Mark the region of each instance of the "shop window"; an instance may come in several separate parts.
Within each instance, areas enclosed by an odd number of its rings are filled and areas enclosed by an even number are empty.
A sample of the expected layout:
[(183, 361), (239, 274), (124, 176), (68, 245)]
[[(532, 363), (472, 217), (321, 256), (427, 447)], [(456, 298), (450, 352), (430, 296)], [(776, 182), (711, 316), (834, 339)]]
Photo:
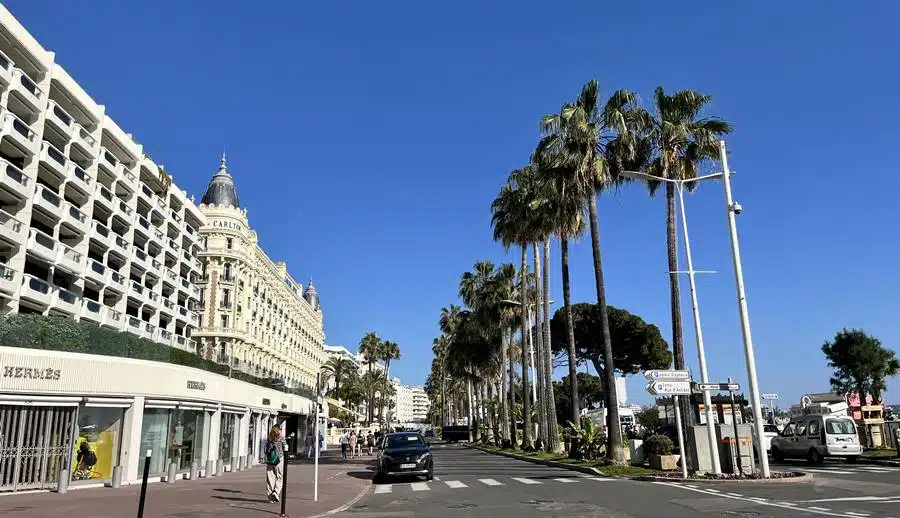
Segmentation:
[[(161, 474), (167, 471), (166, 463), (168, 455), (169, 434), (168, 430), (171, 411), (167, 409), (147, 408), (144, 411), (141, 435), (141, 455), (143, 456), (147, 450), (151, 450), (150, 465), (150, 473)], [(143, 464), (141, 464), (139, 474), (143, 469)]]
[(204, 411), (200, 410), (183, 410), (179, 409), (172, 411), (169, 441), (169, 459), (176, 464), (178, 471), (189, 470), (195, 460), (199, 463), (203, 462), (203, 447), (205, 442)]
[(103, 480), (112, 478), (112, 471), (117, 462), (120, 440), (121, 423), (123, 416), (123, 409), (118, 408), (80, 407), (78, 418), (78, 436), (75, 442), (72, 463), (72, 480)]
[(224, 462), (230, 462), (232, 455), (232, 453), (237, 415), (223, 412), (221, 415), (220, 438), (219, 449), (219, 459)]

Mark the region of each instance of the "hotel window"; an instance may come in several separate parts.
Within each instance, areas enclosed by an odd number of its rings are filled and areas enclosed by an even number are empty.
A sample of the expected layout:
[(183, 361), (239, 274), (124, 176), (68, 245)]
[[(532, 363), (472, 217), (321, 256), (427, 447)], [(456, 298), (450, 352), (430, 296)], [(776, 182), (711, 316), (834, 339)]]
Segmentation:
[(233, 238), (229, 237), (227, 238), (226, 239), (226, 249), (233, 249)]
[(225, 263), (224, 268), (224, 279), (227, 281), (231, 281), (233, 280), (232, 271), (232, 267), (231, 263)]
[(222, 328), (228, 328), (229, 326), (229, 316), (227, 315), (221, 315), (221, 322)]

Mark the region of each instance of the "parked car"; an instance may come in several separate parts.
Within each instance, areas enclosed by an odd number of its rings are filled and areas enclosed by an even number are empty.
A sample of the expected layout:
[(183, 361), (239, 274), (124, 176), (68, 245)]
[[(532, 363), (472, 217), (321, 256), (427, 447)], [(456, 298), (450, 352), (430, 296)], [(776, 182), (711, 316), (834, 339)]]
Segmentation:
[[(774, 424), (763, 424), (763, 442), (765, 449), (767, 453), (771, 451), (771, 443), (773, 438), (779, 436), (780, 432), (779, 428)], [(753, 429), (755, 435), (755, 426)]]
[(860, 443), (856, 425), (852, 419), (845, 416), (823, 415), (794, 416), (778, 436), (771, 439), (770, 451), (774, 460), (780, 461), (786, 458), (806, 458), (812, 463), (821, 463), (825, 457), (843, 457), (849, 462), (855, 462), (864, 450)]
[(431, 448), (419, 432), (400, 432), (386, 435), (379, 450), (375, 478), (375, 482), (379, 483), (389, 477), (406, 475), (417, 476), (424, 476), (429, 481), (433, 479), (433, 461)]

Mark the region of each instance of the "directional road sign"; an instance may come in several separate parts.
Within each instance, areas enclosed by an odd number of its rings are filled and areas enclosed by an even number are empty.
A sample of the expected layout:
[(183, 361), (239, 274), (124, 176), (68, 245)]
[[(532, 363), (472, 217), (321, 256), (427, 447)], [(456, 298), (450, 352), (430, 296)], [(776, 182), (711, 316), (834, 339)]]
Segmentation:
[(735, 392), (740, 390), (739, 384), (735, 383), (709, 383), (705, 384), (698, 384), (697, 386), (699, 390), (704, 391), (726, 391)]
[(658, 380), (654, 380), (647, 384), (647, 391), (652, 395), (691, 395), (691, 384), (689, 380), (664, 381)]
[(686, 370), (650, 370), (644, 372), (646, 379), (651, 380), (690, 380), (690, 373)]
[(780, 396), (776, 393), (769, 393), (767, 394), (763, 394), (759, 397), (764, 400), (778, 400)]

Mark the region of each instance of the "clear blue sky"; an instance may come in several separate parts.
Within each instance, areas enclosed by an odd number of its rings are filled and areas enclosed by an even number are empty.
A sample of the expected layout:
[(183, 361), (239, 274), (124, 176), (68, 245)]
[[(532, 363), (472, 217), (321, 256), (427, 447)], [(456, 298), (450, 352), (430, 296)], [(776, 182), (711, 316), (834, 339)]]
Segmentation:
[[(523, 165), (536, 142), (538, 118), (574, 96), (589, 78), (598, 78), (606, 92), (626, 86), (647, 98), (654, 87), (699, 89), (715, 96), (711, 110), (736, 126), (730, 145), (735, 195), (745, 209), (739, 220), (751, 317), (763, 391), (781, 392), (783, 405), (795, 402), (803, 392), (827, 390), (828, 369), (818, 347), (843, 326), (863, 327), (891, 347), (900, 340), (897, 193), (900, 183), (896, 170), (898, 92), (896, 22), (900, 5), (877, 1), (862, 9), (826, 4), (700, 2), (687, 9), (682, 4), (659, 2), (649, 6), (604, 2), (368, 2), (108, 1), (43, 3), (30, 0), (10, 0), (5, 4), (88, 92), (174, 176), (177, 183), (200, 198), (224, 144), (244, 204), (265, 248), (303, 282), (311, 275), (323, 299), (328, 343), (354, 347), (367, 330), (399, 342), (404, 357), (391, 369), (407, 383), (422, 383), (427, 374), (439, 308), (456, 300), (457, 277), (477, 259), (515, 260), (491, 241), (489, 205), (510, 169)], [(602, 239), (609, 301), (657, 324), (669, 336), (663, 199), (650, 199), (636, 186), (600, 202)], [(700, 278), (698, 291), (712, 377), (746, 380), (720, 184), (712, 183), (689, 198), (688, 206), (696, 268), (720, 271)], [(594, 301), (589, 241), (574, 246), (573, 299)], [(688, 299), (685, 295), (686, 345), (695, 359)], [(645, 402), (642, 379), (629, 383), (635, 402)], [(554, 297), (559, 300), (558, 250), (554, 252)]]

